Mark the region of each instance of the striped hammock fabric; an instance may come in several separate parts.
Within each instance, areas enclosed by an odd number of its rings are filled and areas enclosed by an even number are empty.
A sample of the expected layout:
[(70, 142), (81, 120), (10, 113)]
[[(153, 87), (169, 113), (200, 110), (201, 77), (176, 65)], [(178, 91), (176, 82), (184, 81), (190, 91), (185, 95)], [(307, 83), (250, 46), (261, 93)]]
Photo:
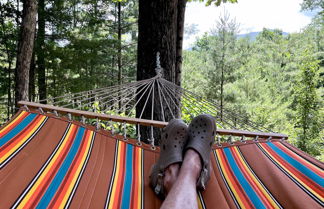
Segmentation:
[[(148, 183), (148, 179), (150, 168), (158, 158), (160, 151), (151, 149), (148, 145), (137, 146), (136, 141), (132, 139), (125, 141), (117, 136), (113, 137), (106, 131), (95, 131), (94, 127), (88, 126), (50, 115), (20, 110), (17, 115), (0, 130), (0, 208), (88, 208), (131, 209), (135, 208), (156, 209), (160, 207), (161, 201), (155, 196)], [(286, 142), (260, 140), (259, 142), (249, 141), (245, 143), (239, 142), (233, 145), (225, 144), (221, 147), (215, 146), (211, 155), (211, 165), (212, 169), (211, 178), (205, 191), (197, 194), (200, 208), (295, 208), (310, 209), (324, 207), (324, 178), (323, 163), (314, 159)]]

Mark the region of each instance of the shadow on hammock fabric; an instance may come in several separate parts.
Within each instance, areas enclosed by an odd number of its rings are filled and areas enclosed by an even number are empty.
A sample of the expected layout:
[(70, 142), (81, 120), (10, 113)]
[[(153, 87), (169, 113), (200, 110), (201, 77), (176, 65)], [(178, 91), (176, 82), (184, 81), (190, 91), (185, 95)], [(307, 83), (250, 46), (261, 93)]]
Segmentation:
[[(33, 111), (27, 112), (21, 109), (0, 131), (0, 208), (107, 208), (111, 209), (120, 208), (135, 208), (156, 209), (160, 207), (161, 202), (154, 194), (148, 184), (148, 178), (150, 169), (157, 159), (159, 154), (159, 149), (152, 150), (149, 145), (144, 144), (140, 146), (136, 145), (136, 140), (130, 139), (125, 141), (122, 136), (113, 136), (107, 131), (101, 130), (96, 132), (95, 127), (85, 125), (76, 121), (72, 122), (65, 118), (58, 118), (51, 114), (39, 114)], [(215, 145), (211, 157), (212, 172), (211, 179), (208, 183), (206, 191), (197, 194), (200, 208), (304, 208), (324, 208), (324, 178), (323, 163), (309, 156), (286, 142), (275, 140), (268, 141), (261, 139), (257, 142), (250, 140), (245, 143), (232, 145), (226, 143), (221, 148)]]

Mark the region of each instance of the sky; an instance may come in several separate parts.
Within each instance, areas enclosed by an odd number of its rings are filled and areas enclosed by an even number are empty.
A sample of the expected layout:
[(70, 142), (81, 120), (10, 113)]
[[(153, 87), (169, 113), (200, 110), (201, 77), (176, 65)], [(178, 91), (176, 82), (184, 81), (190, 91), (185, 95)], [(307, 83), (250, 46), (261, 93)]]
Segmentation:
[(301, 7), (300, 5), (303, 0), (238, 0), (238, 3), (232, 4), (223, 4), (219, 8), (213, 5), (206, 7), (204, 3), (192, 2), (187, 3), (185, 19), (185, 25), (197, 24), (198, 33), (184, 40), (184, 49), (189, 48), (194, 41), (196, 36), (201, 36), (203, 33), (208, 32), (215, 27), (217, 19), (224, 12), (224, 8), (228, 12), (231, 18), (235, 18), (237, 23), (239, 23), (240, 27), (239, 33), (241, 34), (260, 31), (264, 28), (275, 29), (280, 29), (285, 32), (291, 33), (294, 32), (298, 32), (304, 27), (310, 23), (313, 15), (312, 13), (301, 12)]

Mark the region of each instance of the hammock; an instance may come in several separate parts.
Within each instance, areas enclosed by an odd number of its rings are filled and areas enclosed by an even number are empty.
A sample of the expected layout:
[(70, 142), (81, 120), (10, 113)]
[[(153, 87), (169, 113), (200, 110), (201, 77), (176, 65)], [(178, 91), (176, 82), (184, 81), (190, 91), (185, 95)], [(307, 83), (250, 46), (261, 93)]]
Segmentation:
[[(0, 208), (129, 208), (158, 209), (162, 203), (154, 194), (148, 183), (148, 177), (150, 169), (157, 159), (159, 154), (159, 148), (153, 149), (149, 144), (139, 144), (137, 140), (127, 138), (80, 122), (72, 121), (70, 117), (57, 117), (57, 115), (33, 110), (28, 111), (22, 108), (0, 131)], [(316, 160), (279, 138), (271, 138), (260, 137), (254, 140), (244, 140), (233, 142), (215, 144), (211, 156), (212, 171), (210, 180), (205, 191), (197, 194), (199, 208), (319, 208), (324, 208), (324, 180), (323, 163)]]

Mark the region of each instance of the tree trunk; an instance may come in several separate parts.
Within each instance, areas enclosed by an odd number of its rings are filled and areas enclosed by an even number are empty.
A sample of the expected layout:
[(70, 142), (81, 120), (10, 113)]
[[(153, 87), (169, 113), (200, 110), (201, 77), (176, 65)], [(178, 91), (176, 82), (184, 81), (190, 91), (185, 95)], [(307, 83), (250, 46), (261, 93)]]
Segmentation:
[(32, 55), (31, 66), (30, 64), (29, 80), (29, 101), (34, 101), (35, 97), (35, 70), (36, 66), (35, 61), (35, 50)]
[(176, 85), (181, 86), (181, 73), (182, 67), (181, 69), (182, 63), (182, 49), (183, 41), (184, 27), (185, 9), (187, 0), (178, 0), (178, 17), (177, 32), (177, 36), (176, 55), (176, 64), (175, 83)]
[[(137, 77), (137, 81), (154, 77), (156, 74), (155, 70), (156, 66), (156, 56), (157, 52), (160, 52), (160, 59), (163, 70), (162, 74), (164, 79), (179, 85), (181, 78), (182, 45), (184, 21), (184, 16), (186, 0), (159, 0), (151, 1), (139, 0), (139, 15), (138, 26), (139, 34), (138, 38)], [(144, 96), (144, 98), (149, 98), (145, 109), (144, 107), (145, 99), (139, 102), (136, 108), (136, 116), (139, 117), (143, 109), (144, 109), (142, 117), (146, 119), (162, 120), (162, 111), (158, 95), (158, 88), (156, 84), (152, 94)], [(142, 127), (140, 130), (143, 142), (151, 138), (151, 127)], [(169, 121), (172, 117), (171, 113), (165, 112), (165, 121)], [(155, 130), (154, 136), (155, 140), (160, 138), (159, 130)], [(178, 116), (180, 114), (174, 106), (172, 107), (174, 115)], [(154, 92), (154, 109), (152, 112), (152, 96)], [(168, 103), (172, 106), (172, 101)]]
[(34, 44), (34, 38), (36, 21), (37, 7), (37, 0), (25, 0), (23, 7), (23, 14), (19, 40), (18, 47), (17, 59), (15, 75), (16, 84), (15, 89), (15, 104), (17, 108), (18, 101), (23, 100), (28, 100), (29, 75), (30, 65), (32, 57), (33, 50)]
[(39, 3), (38, 8), (38, 28), (36, 44), (37, 62), (36, 61), (37, 66), (38, 78), (38, 82), (39, 100), (43, 100), (46, 99), (47, 90), (46, 81), (45, 57), (44, 49), (45, 39), (45, 15), (44, 8), (45, 10), (44, 0), (38, 0)]
[(12, 101), (11, 94), (11, 62), (9, 62), (8, 71), (8, 87), (7, 92), (8, 96), (7, 107), (7, 117), (8, 121), (10, 119), (10, 115), (11, 111), (10, 108), (12, 108), (12, 103), (11, 99)]

